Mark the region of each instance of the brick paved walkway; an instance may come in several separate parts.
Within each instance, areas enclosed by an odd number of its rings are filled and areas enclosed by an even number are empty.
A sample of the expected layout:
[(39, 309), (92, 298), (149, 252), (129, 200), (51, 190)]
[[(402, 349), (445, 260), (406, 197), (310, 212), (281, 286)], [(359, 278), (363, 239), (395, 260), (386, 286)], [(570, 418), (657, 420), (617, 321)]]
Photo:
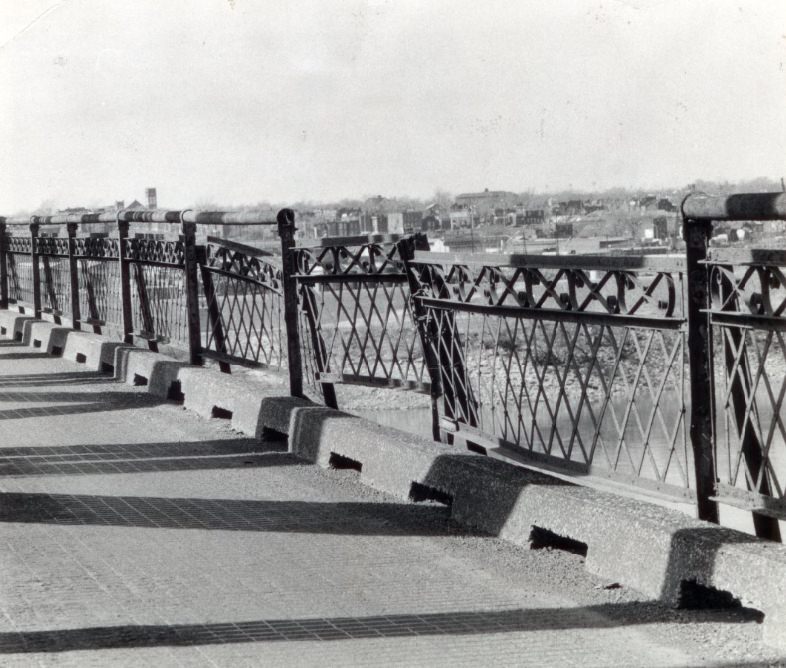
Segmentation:
[(281, 450), (284, 443), (263, 443), (236, 435), (220, 420), (203, 421), (173, 403), (153, 400), (142, 390), (5, 340), (0, 349), (0, 666), (96, 666), (459, 665), (608, 666), (759, 665), (758, 661), (776, 662), (779, 658), (760, 644), (756, 614), (749, 611), (671, 611), (644, 600), (634, 592), (597, 581), (583, 571), (580, 556), (556, 551), (516, 549), (490, 537), (468, 535), (452, 524), (442, 506), (407, 504), (364, 488), (346, 471), (324, 471), (299, 462)]

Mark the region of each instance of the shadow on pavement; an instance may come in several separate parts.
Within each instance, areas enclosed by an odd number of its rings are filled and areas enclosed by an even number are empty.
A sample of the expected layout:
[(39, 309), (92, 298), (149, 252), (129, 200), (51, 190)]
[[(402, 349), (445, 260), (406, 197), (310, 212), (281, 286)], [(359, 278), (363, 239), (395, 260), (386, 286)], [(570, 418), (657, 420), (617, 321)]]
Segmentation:
[[(0, 633), (0, 653), (56, 652), (100, 649), (206, 645), (253, 642), (298, 641), (327, 641), (378, 638), (397, 638), (426, 636), (512, 633), (545, 630), (553, 631), (575, 629), (611, 628), (655, 621), (670, 622), (684, 621), (665, 612), (660, 619), (642, 618), (637, 615), (640, 603), (609, 604), (567, 608), (518, 609), (499, 611), (467, 611), (375, 616), (259, 620), (255, 621), (181, 625), (115, 626), (60, 630)], [(755, 622), (753, 618), (737, 618), (729, 622)]]
[(459, 529), (449, 518), (449, 510), (442, 506), (402, 504), (395, 503), (323, 502), (147, 497), (26, 493), (0, 493), (0, 522), (116, 526), (125, 527), (278, 532), (353, 535), (470, 535), (469, 531)]
[(57, 384), (65, 384), (69, 385), (78, 384), (84, 384), (116, 382), (115, 378), (109, 374), (97, 371), (84, 371), (80, 372), (65, 372), (38, 374), (30, 374), (0, 375), (0, 386), (51, 386)]
[(261, 441), (249, 438), (237, 438), (195, 442), (79, 445), (75, 446), (40, 446), (0, 448), (0, 476), (13, 477), (52, 475), (82, 475), (116, 473), (130, 473), (295, 465), (303, 463), (286, 453), (286, 441)]
[[(0, 390), (0, 402), (15, 402), (46, 403), (50, 405), (28, 407), (21, 405), (15, 408), (0, 410), (0, 420), (42, 417), (55, 417), (61, 415), (68, 415), (122, 410), (154, 406), (169, 402), (165, 399), (159, 398), (151, 394), (138, 392), (34, 392)], [(69, 402), (64, 404), (58, 402)]]

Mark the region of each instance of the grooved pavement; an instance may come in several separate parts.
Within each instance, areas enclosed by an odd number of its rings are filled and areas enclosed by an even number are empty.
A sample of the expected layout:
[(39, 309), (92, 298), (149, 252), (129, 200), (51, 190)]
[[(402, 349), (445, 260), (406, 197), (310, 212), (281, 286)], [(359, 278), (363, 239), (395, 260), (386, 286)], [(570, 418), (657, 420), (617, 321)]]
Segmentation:
[(581, 556), (550, 550), (522, 551), (491, 537), (470, 534), (451, 523), (442, 506), (406, 503), (362, 487), (348, 471), (323, 471), (283, 453), (284, 443), (260, 442), (234, 434), (222, 420), (203, 421), (174, 403), (157, 401), (139, 389), (12, 342), (1, 341), (0, 354), (0, 666), (91, 666), (460, 665), (605, 666), (776, 665), (781, 657), (760, 644), (757, 613), (746, 611), (672, 611), (645, 600), (635, 592), (602, 582), (583, 572)]

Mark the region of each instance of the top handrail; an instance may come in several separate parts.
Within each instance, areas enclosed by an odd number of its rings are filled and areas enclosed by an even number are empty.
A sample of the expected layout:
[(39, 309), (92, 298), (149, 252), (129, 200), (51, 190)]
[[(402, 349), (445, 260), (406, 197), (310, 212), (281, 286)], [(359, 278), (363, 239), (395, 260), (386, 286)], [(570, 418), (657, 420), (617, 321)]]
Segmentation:
[(111, 223), (122, 221), (133, 223), (194, 223), (201, 225), (230, 226), (234, 225), (255, 226), (273, 226), (278, 223), (269, 210), (227, 211), (176, 210), (155, 209), (157, 210), (122, 210), (115, 212), (66, 214), (0, 217), (0, 222), (9, 225), (53, 225)]
[(711, 196), (701, 193), (694, 193), (688, 195), (683, 201), (681, 207), (683, 218), (690, 221), (736, 221), (759, 220), (786, 220), (786, 193), (759, 193), (737, 194), (726, 196)]

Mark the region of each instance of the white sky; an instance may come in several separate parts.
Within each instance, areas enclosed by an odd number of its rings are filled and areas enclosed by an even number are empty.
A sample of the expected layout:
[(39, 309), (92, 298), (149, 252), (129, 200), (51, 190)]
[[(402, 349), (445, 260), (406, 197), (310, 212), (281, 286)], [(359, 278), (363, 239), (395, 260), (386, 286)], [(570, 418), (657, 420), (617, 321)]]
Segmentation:
[(435, 190), (601, 188), (682, 185), (697, 179), (733, 179), (786, 175), (786, 3), (782, 0), (541, 0), (367, 0), (274, 2), (267, 0), (0, 0), (0, 214), (32, 209), (47, 199), (62, 207), (143, 198), (145, 186), (158, 186), (160, 204), (174, 208), (204, 202), (234, 205), (262, 201), (325, 200), (374, 194), (427, 196)]

